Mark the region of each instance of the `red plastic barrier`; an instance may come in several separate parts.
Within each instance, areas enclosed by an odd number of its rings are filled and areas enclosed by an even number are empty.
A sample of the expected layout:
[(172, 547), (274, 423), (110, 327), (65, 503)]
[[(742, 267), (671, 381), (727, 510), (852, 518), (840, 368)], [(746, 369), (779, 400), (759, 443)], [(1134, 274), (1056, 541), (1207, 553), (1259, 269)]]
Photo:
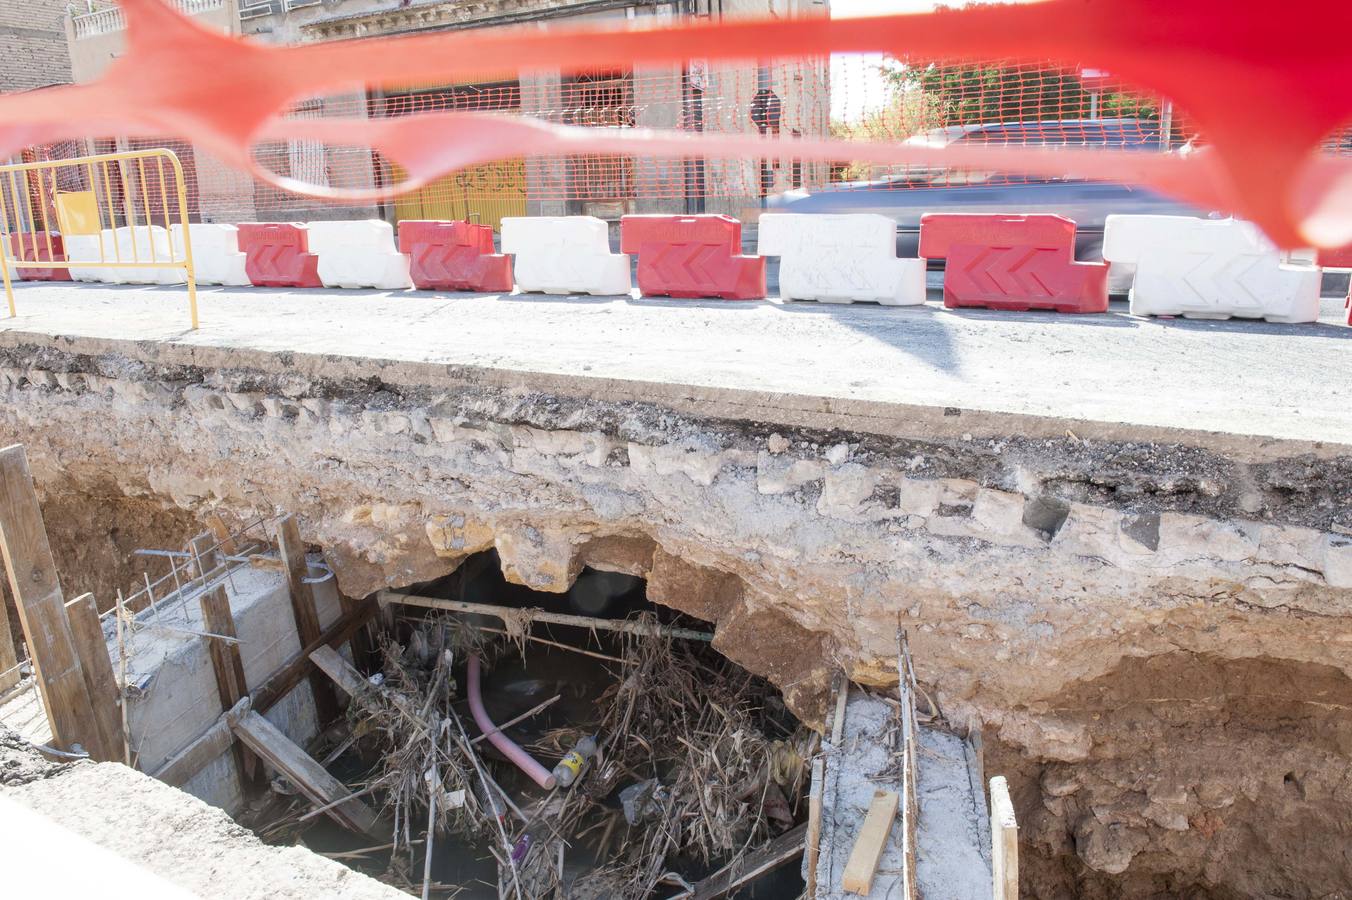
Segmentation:
[(323, 287), (317, 272), (319, 255), (308, 253), (308, 232), (304, 225), (287, 223), (243, 223), (238, 226), (238, 248), (246, 254), (246, 272), (252, 285), (264, 287)]
[(944, 296), (945, 307), (982, 307), (1020, 311), (1035, 309), (1088, 313), (1108, 310), (1107, 264), (1103, 262), (1078, 262), (1074, 260), (1075, 222), (1055, 215), (980, 215), (934, 214), (922, 216), (919, 255), (927, 259), (945, 259)]
[[(1347, 245), (1340, 248), (1319, 250), (1317, 257), (1317, 264), (1327, 269), (1352, 270), (1352, 245)], [(1345, 305), (1347, 312), (1347, 324), (1352, 327), (1352, 285), (1349, 285), (1349, 293)]]
[(641, 295), (681, 298), (717, 297), (730, 300), (760, 299), (766, 297), (766, 261), (764, 257), (741, 255), (741, 223), (732, 217), (719, 215), (675, 216), (640, 215), (621, 217), (621, 252), (638, 256), (637, 279)]
[(510, 255), (494, 253), (492, 227), (461, 221), (400, 221), (399, 226), (399, 251), (410, 255), (410, 273), (414, 286), (419, 289), (429, 289), (486, 292), (510, 292), (513, 288), (512, 259)]
[[(15, 260), (28, 262), (55, 261), (66, 261), (62, 237), (56, 231), (48, 233), (15, 233), (10, 235), (10, 252)], [(22, 267), (15, 270), (21, 280), (42, 281), (72, 281), (69, 270), (64, 268), (34, 268)]]

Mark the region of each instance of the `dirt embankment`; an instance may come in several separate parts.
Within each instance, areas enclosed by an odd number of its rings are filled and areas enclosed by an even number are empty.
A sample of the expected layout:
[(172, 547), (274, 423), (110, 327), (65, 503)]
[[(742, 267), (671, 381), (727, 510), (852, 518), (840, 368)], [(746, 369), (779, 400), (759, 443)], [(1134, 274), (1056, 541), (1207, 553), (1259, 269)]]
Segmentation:
[(1233, 660), (1185, 652), (1127, 659), (1105, 676), (1074, 685), (1046, 706), (1061, 727), (1084, 727), (1091, 742), (1083, 758), (1072, 761), (1032, 757), (997, 739), (988, 743), (987, 768), (1008, 774), (1019, 812), (1023, 885), (1027, 896), (1049, 900), (1183, 897), (1198, 900), (1279, 897), (1289, 900), (1336, 900), (1352, 896), (1352, 816), (1352, 782), (1347, 777), (1352, 748), (1352, 679), (1338, 669), (1261, 658)]
[[(64, 596), (69, 600), (87, 592), (93, 593), (101, 611), (113, 606), (116, 590), (133, 594), (144, 571), (160, 572), (152, 560), (133, 554), (136, 549), (181, 549), (189, 538), (202, 530), (195, 513), (172, 506), (157, 499), (127, 496), (113, 483), (76, 485), (69, 481), (39, 482), (40, 504)], [(2, 591), (14, 639), (21, 640), (22, 631), (6, 578)]]

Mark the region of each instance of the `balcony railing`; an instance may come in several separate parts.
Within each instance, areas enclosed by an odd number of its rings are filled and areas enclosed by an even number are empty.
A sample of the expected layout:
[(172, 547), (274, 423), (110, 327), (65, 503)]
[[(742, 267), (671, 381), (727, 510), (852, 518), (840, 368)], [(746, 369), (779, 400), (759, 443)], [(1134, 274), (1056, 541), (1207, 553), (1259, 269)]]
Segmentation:
[[(125, 29), (125, 20), (121, 11), (116, 5), (84, 13), (72, 14), (72, 21), (74, 36), (78, 40), (116, 32)], [(185, 14), (194, 15), (219, 9), (225, 5), (225, 0), (174, 0), (175, 5)]]

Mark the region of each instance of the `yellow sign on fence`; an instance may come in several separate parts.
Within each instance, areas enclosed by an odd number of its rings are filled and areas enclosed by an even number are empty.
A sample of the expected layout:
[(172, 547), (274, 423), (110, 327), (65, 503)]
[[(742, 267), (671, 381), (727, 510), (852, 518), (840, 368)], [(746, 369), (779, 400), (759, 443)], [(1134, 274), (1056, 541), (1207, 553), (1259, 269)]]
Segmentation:
[(199, 324), (185, 182), (180, 162), (172, 150), (150, 149), (0, 166), (0, 267), (11, 317), (17, 314), (12, 283), (15, 278), (51, 280), (63, 271), (69, 279), (116, 283), (187, 284), (192, 328)]

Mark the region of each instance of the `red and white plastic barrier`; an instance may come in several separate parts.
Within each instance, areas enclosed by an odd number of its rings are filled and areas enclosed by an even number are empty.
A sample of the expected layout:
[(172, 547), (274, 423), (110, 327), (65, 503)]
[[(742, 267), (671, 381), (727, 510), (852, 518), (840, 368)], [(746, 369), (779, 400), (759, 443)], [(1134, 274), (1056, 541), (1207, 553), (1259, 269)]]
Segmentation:
[(318, 274), (318, 256), (309, 250), (307, 225), (297, 223), (245, 223), (238, 226), (238, 247), (246, 256), (246, 270), (252, 285), (267, 287), (322, 287)]
[(412, 287), (409, 257), (396, 249), (393, 228), (389, 223), (379, 220), (331, 221), (310, 223), (308, 229), (309, 250), (319, 256), (317, 273), (324, 286), (332, 288), (371, 288), (387, 290), (400, 290)]
[(638, 255), (637, 273), (639, 289), (643, 296), (667, 296), (675, 298), (719, 298), (731, 300), (759, 299), (766, 297), (766, 263), (764, 257), (741, 255), (741, 222), (731, 217), (722, 215), (672, 216), (659, 215), (626, 215), (621, 218), (621, 252)]
[(630, 260), (627, 255), (610, 253), (608, 224), (599, 218), (587, 216), (560, 217), (506, 217), (501, 221), (501, 244), (503, 252), (513, 257), (516, 287), (521, 291), (554, 294), (584, 293), (599, 296), (628, 295), (632, 289)]
[(1233, 219), (1215, 220), (1168, 216), (1113, 216), (1106, 219), (1103, 253), (1108, 263), (1136, 266), (1129, 304), (1133, 315), (1163, 315), (1205, 319), (1262, 318), (1272, 322), (1297, 323), (1317, 321), (1319, 313), (1321, 270), (1312, 263), (1288, 262), (1252, 223)]
[(1075, 261), (1075, 222), (1056, 215), (952, 214), (928, 214), (921, 217), (919, 257), (945, 260), (944, 299), (946, 307), (981, 307), (1014, 311), (1043, 310), (1084, 313), (1104, 312), (1108, 309), (1107, 263)]
[(832, 303), (874, 302), (886, 305), (917, 305), (926, 300), (925, 261), (921, 259), (900, 259), (896, 257), (896, 222), (887, 216), (871, 214), (821, 215), (787, 214), (762, 214), (758, 227), (758, 253), (762, 256), (780, 256), (779, 289), (782, 300), (810, 300)]
[(412, 284), (419, 289), (510, 293), (513, 287), (511, 256), (494, 253), (492, 227), (460, 221), (411, 220), (399, 223), (399, 249), (410, 257)]
[[(214, 223), (193, 223), (188, 226), (188, 236), (191, 242), (195, 278), (198, 284), (235, 286), (246, 286), (251, 284), (246, 269), (246, 254), (239, 249), (238, 228), (234, 225)], [(182, 225), (174, 224), (169, 228), (174, 250), (178, 258), (182, 258), (184, 243), (184, 229)]]
[[(57, 231), (32, 233), (30, 232), (9, 234), (9, 254), (14, 260), (30, 262), (66, 261), (62, 237)], [(19, 267), (9, 266), (11, 279), (34, 281), (68, 281), (72, 280), (68, 270), (64, 268), (49, 268)]]

